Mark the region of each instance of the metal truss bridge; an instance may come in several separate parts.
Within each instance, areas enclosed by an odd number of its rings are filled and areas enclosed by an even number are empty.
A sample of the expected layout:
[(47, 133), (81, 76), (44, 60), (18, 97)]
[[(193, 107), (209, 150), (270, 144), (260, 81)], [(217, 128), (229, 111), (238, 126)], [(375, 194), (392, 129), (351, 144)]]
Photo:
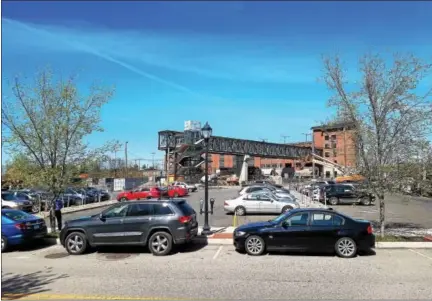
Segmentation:
[[(209, 152), (216, 154), (245, 155), (267, 158), (290, 159), (298, 159), (305, 158), (312, 155), (312, 148), (310, 147), (286, 144), (270, 143), (259, 141), (239, 139), (218, 136), (214, 136), (209, 139)], [(158, 132), (158, 149), (174, 151), (184, 145), (192, 145), (201, 139), (200, 132), (185, 131), (183, 132), (166, 130)], [(319, 150), (315, 150), (316, 153), (322, 152)]]

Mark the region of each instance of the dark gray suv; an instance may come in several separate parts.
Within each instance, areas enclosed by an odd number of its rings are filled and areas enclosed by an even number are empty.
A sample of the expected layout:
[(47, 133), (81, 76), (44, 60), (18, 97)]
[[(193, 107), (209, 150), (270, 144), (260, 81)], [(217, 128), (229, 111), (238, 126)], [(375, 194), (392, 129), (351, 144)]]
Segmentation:
[(137, 245), (148, 246), (150, 251), (155, 255), (160, 256), (169, 254), (174, 244), (183, 244), (191, 241), (198, 234), (198, 224), (195, 210), (183, 199), (176, 199), (172, 200), (154, 200), (136, 201), (116, 204), (99, 214), (88, 217), (84, 217), (66, 222), (64, 227), (60, 233), (60, 239), (61, 243), (71, 255), (83, 254), (89, 246), (94, 247), (112, 245)]

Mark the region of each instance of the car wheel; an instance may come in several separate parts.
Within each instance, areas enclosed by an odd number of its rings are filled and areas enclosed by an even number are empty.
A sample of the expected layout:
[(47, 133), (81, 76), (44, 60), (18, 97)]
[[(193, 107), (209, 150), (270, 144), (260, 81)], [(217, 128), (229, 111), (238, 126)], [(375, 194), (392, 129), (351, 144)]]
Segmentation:
[(79, 232), (72, 232), (72, 233), (68, 235), (65, 241), (65, 246), (68, 253), (72, 255), (79, 255), (83, 254), (86, 250), (87, 246), (87, 241), (86, 237), (83, 233)]
[(371, 204), (371, 200), (368, 198), (362, 198), (360, 202), (362, 205), (366, 206), (370, 206)]
[(36, 213), (39, 212), (39, 206), (37, 205), (33, 205), (32, 208), (32, 213)]
[(350, 258), (354, 257), (357, 253), (357, 248), (356, 244), (354, 240), (348, 237), (345, 237), (341, 238), (337, 241), (335, 246), (335, 250), (338, 256), (344, 258)]
[(4, 252), (7, 248), (8, 247), (7, 238), (2, 235), (1, 238), (1, 252)]
[(193, 192), (193, 189), (189, 188), (188, 191), (188, 192), (192, 193), (190, 192)]
[(155, 232), (150, 238), (148, 244), (149, 244), (149, 248), (152, 254), (156, 256), (162, 256), (166, 255), (170, 253), (172, 248), (172, 237), (169, 233), (165, 232)]
[(120, 199), (120, 202), (126, 202), (127, 200), (127, 198), (123, 197)]
[(284, 213), (293, 209), (295, 209), (293, 207), (289, 206), (285, 206), (284, 208), (283, 206), (282, 213)]
[(253, 235), (249, 237), (248, 237), (245, 242), (245, 249), (248, 254), (254, 256), (258, 256), (263, 254), (265, 250), (265, 244), (264, 240), (261, 237)]
[(337, 205), (339, 202), (338, 198), (334, 197), (332, 197), (329, 199), (329, 203), (332, 205)]
[(244, 207), (243, 206), (239, 206), (235, 208), (235, 214), (238, 216), (244, 216), (246, 213), (246, 211)]

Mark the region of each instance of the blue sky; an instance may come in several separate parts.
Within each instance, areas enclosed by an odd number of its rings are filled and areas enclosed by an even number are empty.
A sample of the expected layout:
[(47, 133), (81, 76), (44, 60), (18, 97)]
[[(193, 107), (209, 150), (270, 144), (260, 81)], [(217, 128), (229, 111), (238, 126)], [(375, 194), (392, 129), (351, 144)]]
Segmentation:
[[(358, 56), (368, 51), (386, 53), (411, 51), (421, 56), (431, 55), (432, 2), (261, 2), (133, 2), (121, 1), (115, 2), (11, 1), (2, 3), (2, 81), (17, 74), (32, 76), (38, 69), (49, 66), (60, 74), (79, 73), (78, 85), (84, 89), (96, 80), (116, 87), (115, 97), (103, 108), (102, 115), (105, 132), (94, 134), (91, 138), (92, 145), (99, 145), (110, 138), (129, 142), (130, 158), (151, 158), (150, 152), (156, 151), (159, 158), (163, 155), (157, 151), (157, 132), (165, 129), (182, 130), (185, 120), (209, 121), (216, 135), (281, 142), (281, 135), (289, 135), (289, 141), (301, 141), (311, 126), (327, 118), (333, 112), (325, 106), (329, 95), (325, 86), (317, 81), (321, 71), (320, 59), (322, 54), (340, 53), (354, 68)], [(7, 86), (3, 85), (3, 96), (8, 93)], [(355, 70), (350, 74), (355, 78)]]

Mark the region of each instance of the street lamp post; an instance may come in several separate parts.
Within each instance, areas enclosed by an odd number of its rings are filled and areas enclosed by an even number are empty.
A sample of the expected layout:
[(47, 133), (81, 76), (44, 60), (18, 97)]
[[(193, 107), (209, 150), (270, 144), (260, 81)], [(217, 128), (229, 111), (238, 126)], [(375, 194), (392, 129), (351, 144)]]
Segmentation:
[(202, 135), (204, 139), (205, 145), (205, 180), (204, 213), (204, 227), (203, 225), (202, 235), (208, 235), (213, 234), (209, 225), (209, 205), (208, 184), (208, 150), (209, 140), (212, 134), (212, 129), (208, 123), (207, 121), (204, 126), (201, 130)]

